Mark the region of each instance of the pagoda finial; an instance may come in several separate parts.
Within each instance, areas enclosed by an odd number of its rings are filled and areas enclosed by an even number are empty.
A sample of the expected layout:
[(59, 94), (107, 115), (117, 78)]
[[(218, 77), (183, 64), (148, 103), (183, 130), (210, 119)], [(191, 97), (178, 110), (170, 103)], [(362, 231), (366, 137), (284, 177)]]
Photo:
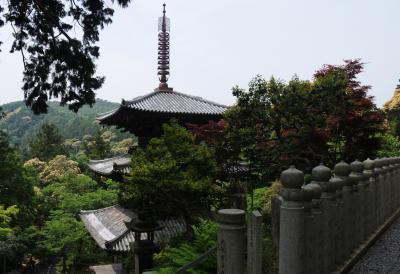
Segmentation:
[(158, 74), (160, 83), (158, 88), (155, 90), (172, 90), (168, 86), (167, 82), (169, 77), (169, 50), (170, 48), (169, 43), (170, 21), (166, 16), (166, 5), (164, 2), (163, 7), (163, 16), (159, 18), (158, 29)]

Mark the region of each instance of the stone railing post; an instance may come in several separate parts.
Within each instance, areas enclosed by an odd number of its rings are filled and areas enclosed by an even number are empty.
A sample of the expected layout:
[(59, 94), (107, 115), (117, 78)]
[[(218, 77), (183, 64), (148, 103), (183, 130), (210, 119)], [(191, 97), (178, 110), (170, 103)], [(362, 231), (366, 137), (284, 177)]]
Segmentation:
[(383, 222), (384, 221), (388, 218), (389, 214), (389, 203), (390, 205), (389, 198), (390, 193), (389, 188), (389, 174), (388, 160), (387, 158), (383, 158), (381, 159), (382, 165), (382, 173), (383, 179), (382, 183), (383, 187), (383, 200), (384, 212), (383, 216), (384, 218)]
[(262, 274), (262, 214), (258, 211), (254, 211), (248, 216), (247, 241), (247, 273)]
[(335, 176), (341, 179), (343, 184), (342, 193), (342, 197), (341, 202), (343, 202), (343, 211), (342, 215), (343, 219), (342, 224), (343, 228), (342, 230), (343, 236), (341, 237), (342, 241), (342, 260), (346, 258), (350, 253), (352, 249), (351, 242), (351, 230), (353, 225), (353, 221), (351, 218), (351, 214), (352, 210), (351, 206), (352, 198), (352, 186), (351, 181), (348, 177), (351, 171), (350, 165), (342, 161), (334, 166), (334, 172)]
[(394, 165), (395, 167), (395, 193), (396, 193), (395, 197), (396, 205), (396, 209), (398, 209), (400, 205), (400, 169), (399, 171), (400, 166), (399, 162), (400, 158), (399, 157), (395, 157)]
[(333, 184), (329, 182), (331, 175), (331, 170), (327, 167), (321, 164), (312, 170), (312, 176), (313, 182), (319, 184), (322, 190), (321, 199), (322, 223), (322, 229), (323, 251), (321, 254), (323, 261), (323, 268), (321, 273), (328, 273), (333, 270), (335, 261), (334, 254), (334, 247), (332, 233), (334, 229), (333, 225), (333, 214), (334, 216), (333, 207), (333, 203), (334, 195), (336, 190)]
[(312, 268), (309, 274), (317, 274), (322, 273), (323, 269), (323, 260), (321, 259), (321, 255), (323, 251), (324, 246), (322, 236), (322, 223), (321, 198), (320, 200), (322, 191), (320, 185), (314, 182), (309, 183), (305, 186), (312, 191), (312, 207), (311, 211), (313, 216), (313, 226), (312, 231), (309, 231), (313, 236), (312, 244), (313, 248), (311, 257), (308, 261), (312, 261)]
[(391, 197), (391, 171), (390, 162), (390, 158), (385, 158), (386, 166), (386, 176), (387, 194), (387, 218), (390, 217), (391, 213), (391, 202), (392, 204)]
[(281, 207), (280, 218), (280, 232), (279, 255), (279, 274), (300, 274), (305, 273), (304, 263), (305, 249), (305, 243), (304, 206), (304, 202), (306, 199), (306, 194), (302, 187), (304, 180), (304, 173), (292, 166), (281, 173), (281, 180), (282, 186), (281, 195), (283, 199)]
[(363, 162), (364, 166), (364, 175), (368, 184), (366, 185), (367, 189), (366, 194), (366, 199), (365, 203), (367, 211), (367, 217), (365, 220), (365, 231), (366, 233), (364, 238), (366, 238), (375, 230), (376, 224), (376, 215), (375, 217), (376, 211), (375, 212), (376, 207), (375, 200), (376, 190), (376, 186), (374, 178), (374, 161), (368, 158), (368, 159)]
[(390, 191), (390, 215), (394, 212), (396, 207), (395, 204), (395, 173), (394, 158), (389, 158), (389, 173)]
[(312, 210), (313, 204), (312, 205), (313, 191), (313, 187), (309, 185), (303, 185), (302, 188), (305, 192), (304, 211), (304, 215), (305, 235), (304, 239), (305, 243), (305, 257), (304, 261), (305, 267), (305, 273), (310, 273), (310, 274), (314, 273), (315, 269), (315, 261), (319, 258), (315, 257), (315, 249), (316, 243), (315, 232), (316, 228), (315, 224), (314, 217)]
[(342, 191), (343, 191), (344, 182), (339, 176), (335, 175), (335, 176), (331, 178), (329, 182), (334, 185), (335, 190), (332, 208), (333, 213), (332, 220), (333, 224), (335, 224), (336, 229), (334, 229), (332, 237), (334, 238), (333, 245), (334, 243), (334, 250), (335, 266), (341, 263), (344, 258), (343, 250), (344, 242), (343, 244), (344, 236), (344, 208), (343, 195)]
[(245, 211), (238, 209), (222, 209), (217, 212), (218, 235), (217, 263), (218, 267), (218, 274), (241, 274), (245, 273), (245, 231), (246, 227), (245, 222)]
[(350, 164), (351, 172), (348, 178), (351, 178), (353, 187), (352, 216), (353, 223), (352, 232), (352, 249), (356, 248), (361, 243), (362, 235), (362, 228), (363, 224), (362, 215), (363, 213), (361, 205), (361, 193), (359, 183), (362, 179), (363, 165), (360, 161), (356, 160)]
[(384, 217), (384, 202), (383, 197), (384, 199), (383, 186), (383, 177), (382, 173), (383, 171), (381, 167), (382, 167), (382, 160), (380, 159), (375, 159), (374, 162), (374, 166), (375, 166), (374, 170), (375, 176), (376, 190), (376, 200), (377, 220), (377, 227), (378, 227), (383, 223)]

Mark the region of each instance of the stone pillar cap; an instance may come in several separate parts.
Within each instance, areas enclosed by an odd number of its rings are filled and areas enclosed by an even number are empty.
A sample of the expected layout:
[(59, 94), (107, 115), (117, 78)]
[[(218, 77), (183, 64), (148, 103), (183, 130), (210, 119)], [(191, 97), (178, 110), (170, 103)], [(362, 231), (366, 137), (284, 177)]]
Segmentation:
[(351, 171), (359, 173), (362, 173), (364, 168), (363, 162), (362, 164), (358, 159), (354, 161), (350, 164)]
[(288, 169), (284, 170), (281, 174), (280, 179), (283, 187), (285, 188), (296, 189), (300, 189), (302, 186), (304, 182), (304, 173), (301, 171), (297, 169), (293, 165)]
[(369, 170), (371, 171), (373, 170), (375, 165), (374, 161), (369, 158), (367, 159), (363, 162), (364, 168), (365, 170)]
[(328, 182), (331, 176), (331, 170), (327, 167), (321, 163), (321, 164), (316, 167), (312, 169), (312, 176), (313, 180), (323, 182)]
[(343, 160), (341, 161), (335, 165), (334, 170), (335, 175), (343, 177), (347, 177), (350, 174), (351, 170), (350, 165), (345, 162)]
[(243, 224), (243, 223), (245, 220), (245, 211), (240, 209), (220, 209), (219, 211), (218, 209), (217, 220), (218, 222), (226, 224)]

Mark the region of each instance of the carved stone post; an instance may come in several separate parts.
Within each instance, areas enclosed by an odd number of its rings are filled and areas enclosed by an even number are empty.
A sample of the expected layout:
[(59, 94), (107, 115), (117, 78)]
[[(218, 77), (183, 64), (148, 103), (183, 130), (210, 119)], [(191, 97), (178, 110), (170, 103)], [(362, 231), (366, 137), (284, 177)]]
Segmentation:
[(309, 185), (303, 185), (302, 189), (305, 191), (304, 211), (305, 231), (305, 235), (304, 239), (305, 243), (305, 258), (304, 262), (305, 266), (305, 273), (311, 273), (309, 274), (315, 273), (315, 261), (319, 259), (315, 255), (315, 247), (316, 243), (315, 232), (316, 228), (315, 225), (314, 216), (312, 212), (313, 187)]
[(217, 254), (218, 274), (241, 274), (245, 273), (245, 231), (246, 227), (245, 222), (245, 211), (238, 209), (220, 209), (217, 214), (218, 234), (218, 249)]
[(351, 242), (351, 229), (353, 225), (353, 222), (351, 218), (352, 187), (351, 181), (348, 177), (351, 171), (350, 165), (342, 161), (334, 166), (334, 170), (335, 176), (341, 179), (343, 184), (342, 193), (342, 197), (341, 202), (343, 202), (343, 211), (342, 216), (343, 220), (342, 223), (343, 227), (342, 231), (343, 235), (342, 237), (342, 243), (341, 245), (343, 250), (342, 253), (342, 260), (349, 256), (352, 249)]
[(384, 217), (384, 199), (383, 201), (384, 196), (383, 179), (383, 174), (382, 176), (383, 171), (381, 167), (382, 167), (382, 160), (378, 158), (374, 160), (374, 164), (375, 168), (374, 169), (376, 186), (377, 190), (376, 200), (377, 216), (377, 227), (378, 227), (383, 223)]
[(331, 235), (334, 253), (333, 259), (333, 270), (342, 260), (342, 251), (343, 249), (341, 245), (342, 244), (343, 228), (343, 210), (342, 189), (342, 185), (343, 181), (339, 177), (335, 176), (328, 181), (333, 185), (335, 191), (333, 192), (332, 209), (332, 223), (336, 228), (331, 231), (332, 235)]
[(247, 273), (262, 274), (262, 214), (257, 210), (251, 213), (248, 218), (247, 239)]
[(313, 220), (314, 224), (312, 234), (313, 232), (313, 241), (312, 241), (314, 248), (312, 256), (313, 264), (313, 268), (310, 274), (317, 274), (322, 273), (323, 269), (323, 260), (321, 259), (321, 255), (324, 249), (324, 244), (322, 236), (323, 233), (322, 230), (323, 229), (322, 224), (323, 218), (321, 208), (321, 196), (322, 190), (319, 184), (314, 182), (310, 182), (307, 186), (310, 190), (311, 189), (313, 194), (312, 199), (312, 210)]
[(376, 215), (375, 207), (376, 209), (375, 198), (376, 190), (374, 176), (374, 161), (368, 158), (368, 159), (363, 162), (364, 166), (364, 176), (365, 176), (368, 183), (366, 186), (366, 200), (367, 216), (365, 224), (365, 229), (366, 235), (365, 233), (364, 238), (367, 238), (374, 230), (376, 226), (376, 218), (375, 213)]
[(382, 170), (383, 182), (382, 180), (383, 188), (383, 200), (384, 212), (383, 217), (384, 215), (384, 221), (388, 218), (389, 214), (389, 207), (390, 203), (389, 198), (390, 193), (389, 186), (389, 173), (388, 160), (387, 158), (383, 158), (381, 159), (382, 165)]
[(322, 254), (323, 260), (323, 271), (320, 273), (328, 273), (332, 271), (335, 263), (333, 237), (332, 237), (334, 228), (333, 225), (333, 203), (334, 195), (336, 190), (334, 185), (329, 182), (331, 175), (331, 170), (327, 167), (321, 164), (312, 170), (312, 174), (313, 182), (319, 184), (321, 187), (322, 192), (321, 197), (322, 223), (322, 228), (323, 250)]
[(395, 173), (394, 158), (390, 158), (388, 159), (389, 167), (389, 175), (390, 199), (390, 215), (394, 212), (395, 208)]
[(362, 191), (360, 190), (361, 186), (359, 184), (363, 177), (363, 165), (360, 161), (356, 160), (350, 164), (351, 172), (349, 177), (352, 181), (353, 189), (353, 196), (352, 211), (351, 211), (353, 223), (352, 232), (353, 246), (352, 244), (353, 249), (357, 247), (361, 243), (363, 234), (362, 230), (363, 224), (363, 211), (361, 202), (362, 198), (359, 196), (363, 195)]
[(343, 192), (344, 182), (340, 176), (336, 175), (330, 180), (330, 183), (334, 184), (335, 188), (335, 198), (334, 209), (336, 206), (335, 213), (335, 219), (334, 223), (336, 224), (336, 228), (334, 231), (334, 236), (336, 240), (334, 241), (335, 249), (335, 265), (339, 264), (343, 261), (345, 256), (344, 251), (344, 237), (345, 239), (344, 230), (344, 207)]
[(400, 162), (399, 164), (400, 159), (399, 157), (395, 157), (395, 177), (396, 194), (395, 197), (396, 205), (396, 209), (398, 209), (400, 205), (400, 170)]
[(305, 236), (304, 205), (304, 201), (306, 200), (306, 194), (302, 187), (304, 180), (304, 173), (292, 166), (281, 173), (281, 180), (282, 186), (281, 195), (283, 199), (281, 207), (280, 220), (280, 233), (279, 256), (279, 274), (300, 274), (305, 273), (304, 264), (305, 248), (305, 244), (304, 240)]

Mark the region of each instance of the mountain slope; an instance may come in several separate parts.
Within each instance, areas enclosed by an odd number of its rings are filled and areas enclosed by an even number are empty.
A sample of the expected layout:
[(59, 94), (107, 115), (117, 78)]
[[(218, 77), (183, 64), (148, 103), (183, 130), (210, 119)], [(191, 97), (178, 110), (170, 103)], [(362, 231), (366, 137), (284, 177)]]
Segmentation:
[[(0, 121), (0, 129), (6, 130), (10, 138), (11, 142), (24, 149), (30, 141), (36, 134), (41, 125), (45, 122), (56, 124), (64, 138), (69, 139), (76, 138), (80, 140), (84, 137), (82, 136), (89, 134), (93, 135), (98, 130), (99, 126), (95, 121), (97, 114), (109, 111), (118, 107), (119, 103), (114, 103), (98, 99), (95, 105), (91, 108), (87, 106), (82, 107), (80, 111), (76, 114), (64, 107), (59, 106), (59, 102), (49, 102), (48, 114), (34, 115), (30, 109), (26, 107), (23, 101), (12, 102), (1, 106), (2, 110), (6, 113), (6, 117)], [(131, 137), (131, 135), (124, 134), (125, 137)]]

